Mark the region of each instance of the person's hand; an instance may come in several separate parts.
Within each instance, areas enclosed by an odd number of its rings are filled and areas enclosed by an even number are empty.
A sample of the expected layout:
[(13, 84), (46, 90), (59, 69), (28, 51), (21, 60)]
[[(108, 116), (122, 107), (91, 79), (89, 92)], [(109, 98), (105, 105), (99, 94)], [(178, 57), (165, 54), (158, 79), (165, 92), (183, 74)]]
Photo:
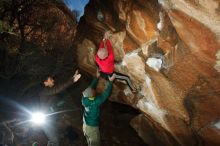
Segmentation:
[(116, 74), (114, 72), (113, 75), (111, 77), (107, 77), (109, 78), (109, 81), (113, 82), (116, 77)]
[(100, 70), (98, 68), (96, 72), (96, 77), (99, 78), (100, 76)]
[(75, 73), (72, 78), (73, 78), (73, 82), (77, 82), (81, 77), (81, 73), (80, 75), (77, 69), (75, 72)]
[(109, 37), (110, 31), (106, 31), (104, 35), (103, 39), (108, 39)]

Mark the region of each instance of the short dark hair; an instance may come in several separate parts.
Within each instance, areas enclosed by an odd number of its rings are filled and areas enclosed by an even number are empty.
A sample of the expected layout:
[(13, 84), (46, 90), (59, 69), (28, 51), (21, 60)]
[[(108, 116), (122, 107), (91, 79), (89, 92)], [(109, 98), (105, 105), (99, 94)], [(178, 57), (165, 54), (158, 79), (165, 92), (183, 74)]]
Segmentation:
[(47, 74), (43, 76), (42, 81), (44, 82), (45, 81), (50, 77), (54, 79), (56, 78), (56, 76), (51, 74)]

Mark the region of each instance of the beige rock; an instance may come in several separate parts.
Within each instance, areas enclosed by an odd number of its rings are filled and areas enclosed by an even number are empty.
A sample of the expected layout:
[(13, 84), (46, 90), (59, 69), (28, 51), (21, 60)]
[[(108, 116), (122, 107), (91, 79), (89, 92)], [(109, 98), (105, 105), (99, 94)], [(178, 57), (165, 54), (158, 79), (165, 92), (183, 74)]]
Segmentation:
[(220, 72), (220, 50), (219, 50), (216, 55), (216, 59), (217, 58), (215, 66), (214, 66), (217, 71)]
[[(218, 108), (220, 104), (219, 94), (220, 86), (220, 63), (219, 59), (220, 39), (220, 27), (219, 8), (220, 2), (216, 0), (161, 0), (157, 1), (153, 0), (122, 1), (101, 1), (97, 0), (103, 4), (103, 12), (106, 18), (103, 22), (97, 22), (94, 14), (96, 10), (95, 6), (98, 1), (90, 1), (94, 5), (89, 5), (85, 12), (85, 20), (81, 25), (92, 30), (88, 36), (83, 30), (78, 30), (79, 38), (85, 37), (90, 39), (80, 44), (78, 48), (79, 54), (86, 60), (80, 61), (82, 68), (94, 68), (94, 64), (91, 59), (94, 52), (89, 52), (86, 48), (90, 47), (97, 48), (104, 29), (111, 29), (113, 33), (110, 39), (113, 45), (115, 56), (115, 71), (128, 75), (138, 90), (138, 94), (131, 94), (126, 85), (120, 82), (116, 83), (110, 100), (130, 105), (135, 108), (139, 109), (142, 114), (133, 120), (132, 124), (138, 133), (148, 145), (157, 146), (165, 145), (170, 146), (175, 146), (180, 145), (184, 146), (195, 145), (205, 145), (209, 146), (216, 145), (220, 145), (219, 138), (219, 128), (215, 126), (220, 116)], [(145, 64), (149, 58), (160, 59), (162, 63), (159, 68), (155, 69), (152, 63)], [(106, 9), (111, 4), (111, 11)]]
[(87, 39), (84, 39), (82, 43), (77, 45), (78, 59), (79, 66), (83, 69), (84, 69), (89, 72), (93, 74), (95, 74), (94, 71), (96, 69), (95, 65), (95, 61), (96, 45), (95, 47), (94, 43)]
[(110, 40), (112, 44), (112, 46), (114, 50), (115, 57), (115, 61), (118, 62), (122, 60), (122, 59), (125, 55), (125, 53), (123, 49), (123, 42), (125, 38), (126, 34), (125, 30), (124, 32), (121, 32), (115, 33), (110, 36)]

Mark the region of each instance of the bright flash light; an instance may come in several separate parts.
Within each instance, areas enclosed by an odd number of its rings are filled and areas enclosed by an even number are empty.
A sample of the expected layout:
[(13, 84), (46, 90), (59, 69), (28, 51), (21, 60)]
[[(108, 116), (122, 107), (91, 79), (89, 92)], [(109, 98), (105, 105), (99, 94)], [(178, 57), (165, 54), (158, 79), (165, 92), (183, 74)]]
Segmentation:
[(33, 113), (31, 119), (31, 120), (34, 124), (39, 125), (44, 124), (46, 120), (46, 115), (45, 114), (40, 112), (35, 112), (37, 113)]

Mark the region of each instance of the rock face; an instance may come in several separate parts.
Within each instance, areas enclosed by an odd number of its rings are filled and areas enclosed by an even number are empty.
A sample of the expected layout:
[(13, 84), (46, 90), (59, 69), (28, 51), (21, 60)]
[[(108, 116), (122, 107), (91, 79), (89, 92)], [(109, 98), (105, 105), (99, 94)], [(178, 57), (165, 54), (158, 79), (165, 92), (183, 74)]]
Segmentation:
[(86, 7), (85, 15), (81, 19), (79, 24), (75, 41), (78, 51), (78, 60), (81, 68), (93, 74), (96, 68), (94, 61), (94, 57), (105, 30), (111, 30), (112, 32), (110, 39), (114, 49), (115, 56), (115, 71), (129, 75), (132, 81), (138, 90), (138, 94), (131, 94), (124, 84), (116, 82), (111, 99), (113, 101), (124, 103), (140, 110), (142, 114), (131, 121), (131, 124), (147, 144), (154, 146), (162, 146), (160, 145), (175, 146), (204, 145), (209, 146), (220, 145), (219, 126), (220, 113), (218, 109), (220, 102), (220, 26), (220, 2), (216, 0), (150, 0), (146, 1), (142, 0), (121, 0), (117, 1), (105, 0), (91, 0)]

